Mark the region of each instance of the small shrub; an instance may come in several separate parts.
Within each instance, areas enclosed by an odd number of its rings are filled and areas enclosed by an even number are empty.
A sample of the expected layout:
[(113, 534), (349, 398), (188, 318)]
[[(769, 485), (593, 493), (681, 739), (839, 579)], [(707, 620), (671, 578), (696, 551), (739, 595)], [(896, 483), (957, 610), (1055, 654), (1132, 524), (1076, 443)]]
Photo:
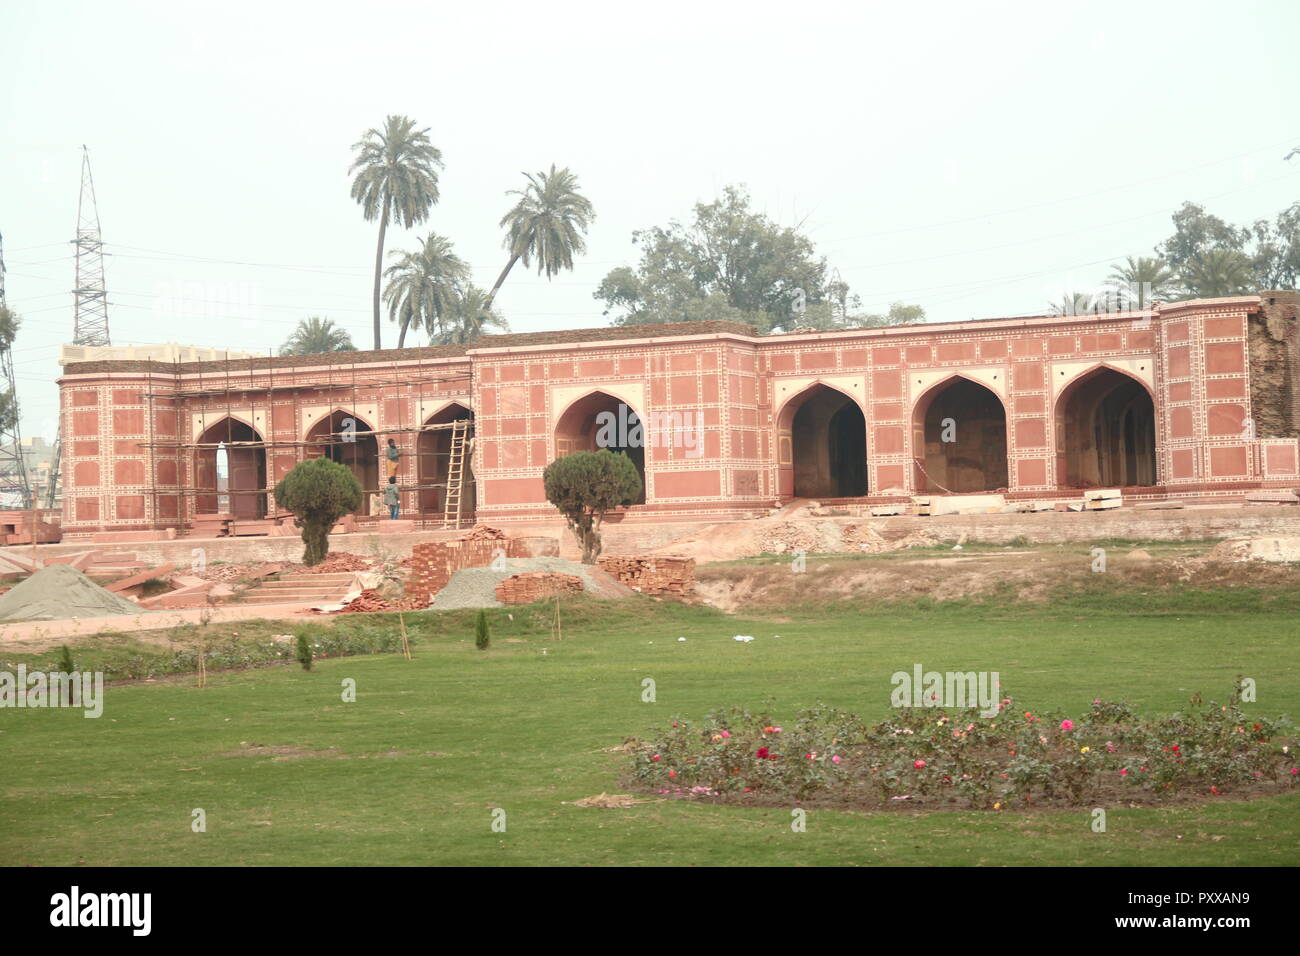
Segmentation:
[(480, 608), (476, 617), (475, 632), (476, 630), (475, 645), (479, 650), (487, 650), (490, 645), (490, 632), (486, 612)]
[(306, 633), (301, 631), (297, 634), (296, 641), (296, 658), (302, 666), (304, 670), (311, 671), (313, 660), (313, 653)]
[(58, 670), (63, 673), (72, 673), (76, 670), (72, 655), (67, 645), (65, 644), (61, 646), (58, 666)]

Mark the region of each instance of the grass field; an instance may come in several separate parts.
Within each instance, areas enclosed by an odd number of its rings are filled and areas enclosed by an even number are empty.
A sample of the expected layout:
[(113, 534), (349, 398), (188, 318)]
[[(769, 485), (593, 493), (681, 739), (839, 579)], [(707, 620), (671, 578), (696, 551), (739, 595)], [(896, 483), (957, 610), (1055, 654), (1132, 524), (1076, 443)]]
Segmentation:
[[(950, 813), (809, 811), (806, 832), (792, 832), (790, 810), (728, 807), (653, 797), (627, 809), (580, 808), (565, 803), (604, 792), (624, 792), (625, 755), (607, 749), (681, 715), (695, 717), (723, 705), (770, 706), (780, 716), (820, 701), (875, 718), (886, 715), (891, 674), (920, 662), (929, 670), (996, 670), (1018, 707), (1084, 709), (1093, 697), (1124, 698), (1144, 712), (1174, 711), (1198, 690), (1209, 700), (1226, 698), (1238, 673), (1258, 680), (1260, 713), (1300, 715), (1300, 624), (1293, 595), (1234, 590), (1153, 594), (1083, 590), (1046, 605), (981, 602), (854, 604), (791, 608), (778, 616), (748, 617), (642, 598), (612, 603), (584, 601), (567, 606), (563, 642), (549, 640), (549, 608), (492, 612), (494, 643), (487, 653), (475, 650), (470, 614), (407, 615), (417, 640), (413, 662), (388, 654), (321, 660), (310, 673), (291, 665), (211, 674), (204, 690), (188, 678), (109, 686), (102, 719), (60, 710), (0, 710), (0, 858), (10, 865), (471, 864), (828, 864), (1287, 865), (1300, 861), (1300, 795), (1251, 800), (1217, 799), (1165, 809), (1108, 808), (1108, 832), (1092, 833), (1090, 812)], [(356, 703), (340, 699), (344, 678), (356, 680)], [(493, 808), (506, 810), (506, 833), (491, 829)], [(643, 678), (655, 680), (657, 702), (642, 702)], [(206, 813), (206, 833), (190, 830), (195, 808)], [(754, 634), (750, 645), (732, 641), (734, 634)]]

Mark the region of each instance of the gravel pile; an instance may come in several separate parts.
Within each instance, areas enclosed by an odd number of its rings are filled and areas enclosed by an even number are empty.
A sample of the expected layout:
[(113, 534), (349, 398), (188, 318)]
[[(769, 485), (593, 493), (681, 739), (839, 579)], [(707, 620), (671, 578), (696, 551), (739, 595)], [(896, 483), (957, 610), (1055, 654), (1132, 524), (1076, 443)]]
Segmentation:
[(4, 594), (0, 599), (0, 620), (50, 620), (88, 618), (144, 614), (138, 605), (97, 585), (81, 572), (66, 564), (58, 564), (45, 567)]
[(435, 597), (429, 609), (438, 610), (504, 606), (496, 599), (495, 588), (500, 581), (515, 574), (532, 571), (560, 572), (575, 575), (582, 579), (585, 593), (600, 597), (617, 597), (631, 595), (631, 590), (621, 585), (599, 568), (555, 557), (511, 558), (505, 561), (505, 570), (497, 571), (490, 567), (466, 568), (454, 573), (447, 584)]

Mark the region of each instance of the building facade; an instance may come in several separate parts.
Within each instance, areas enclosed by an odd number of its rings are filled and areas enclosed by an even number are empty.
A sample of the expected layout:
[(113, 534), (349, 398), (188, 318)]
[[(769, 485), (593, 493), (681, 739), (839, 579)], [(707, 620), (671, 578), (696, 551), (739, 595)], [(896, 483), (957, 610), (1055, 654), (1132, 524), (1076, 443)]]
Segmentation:
[(1158, 305), (1149, 312), (983, 320), (877, 329), (761, 336), (737, 323), (696, 323), (493, 336), (467, 346), (201, 361), (79, 356), (59, 378), (64, 442), (64, 534), (189, 528), (197, 516), (225, 511), (246, 522), (272, 521), (277, 512), (271, 489), (299, 460), (324, 454), (350, 466), (368, 492), (379, 487), (380, 450), (391, 436), (402, 452), (399, 476), (404, 514), (435, 523), (443, 511), (450, 429), (432, 427), (471, 418), (473, 439), (464, 508), (483, 522), (555, 520), (543, 491), (542, 471), (557, 455), (609, 446), (630, 454), (644, 475), (644, 500), (628, 507), (626, 520), (728, 518), (752, 515), (791, 497), (872, 501), (910, 495), (1003, 491), (1010, 497), (1077, 496), (1080, 487), (1124, 487), (1129, 497), (1230, 498), (1251, 489), (1300, 485), (1300, 346), (1295, 291)]

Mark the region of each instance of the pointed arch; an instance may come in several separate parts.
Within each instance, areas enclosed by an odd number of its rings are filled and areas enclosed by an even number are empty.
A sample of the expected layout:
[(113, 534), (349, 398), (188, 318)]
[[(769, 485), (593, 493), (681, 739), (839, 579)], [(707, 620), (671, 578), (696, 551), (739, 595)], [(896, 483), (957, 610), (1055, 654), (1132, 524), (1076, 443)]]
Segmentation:
[(1058, 393), (1053, 408), (1058, 484), (1068, 487), (1121, 487), (1150, 486), (1158, 484), (1158, 461), (1156, 453), (1157, 420), (1154, 397), (1148, 384), (1129, 371), (1104, 362), (1099, 362), (1072, 377)]
[(199, 448), (195, 450), (194, 461), (195, 487), (200, 491), (195, 500), (195, 514), (229, 514), (238, 520), (257, 520), (267, 515), (267, 460), (265, 447), (241, 447), (240, 442), (264, 442), (262, 434), (250, 423), (235, 415), (224, 415), (221, 419), (201, 431), (196, 444), (230, 443), (228, 448)]
[[(451, 447), (451, 434), (448, 429), (419, 432), (416, 442), (416, 468), (418, 491), (418, 510), (425, 516), (441, 515), (445, 512), (446, 486)], [(473, 422), (475, 414), (467, 403), (459, 400), (449, 400), (425, 418), (421, 425), (443, 424), (464, 419)], [(476, 509), (476, 491), (471, 454), (465, 457), (462, 481), (461, 514), (472, 519)]]
[(839, 386), (818, 379), (787, 398), (777, 413), (777, 490), (780, 497), (836, 498), (865, 496), (868, 491), (867, 471), (866, 418), (858, 398)]
[[(636, 504), (645, 504), (647, 491), (645, 452), (647, 424), (640, 411), (613, 389), (594, 388), (570, 401), (556, 419), (553, 436), (555, 459), (580, 451), (596, 451), (600, 447), (627, 454), (642, 477), (642, 494)], [(614, 428), (601, 428), (612, 421)]]
[[(350, 410), (336, 407), (333, 411), (321, 416), (305, 431), (304, 438), (307, 442), (324, 442), (307, 446), (305, 452), (307, 458), (326, 457), (349, 468), (363, 489), (362, 501), (355, 514), (364, 515), (372, 512), (371, 495), (380, 494), (380, 474), (378, 441), (372, 424)], [(347, 440), (349, 431), (353, 433), (353, 440)]]
[(1006, 407), (1003, 398), (985, 384), (960, 372), (954, 372), (930, 385), (914, 400), (911, 416), (911, 440), (914, 488), (918, 491), (968, 493), (1000, 490), (1007, 488), (1009, 471), (1007, 452), (1009, 445)]

